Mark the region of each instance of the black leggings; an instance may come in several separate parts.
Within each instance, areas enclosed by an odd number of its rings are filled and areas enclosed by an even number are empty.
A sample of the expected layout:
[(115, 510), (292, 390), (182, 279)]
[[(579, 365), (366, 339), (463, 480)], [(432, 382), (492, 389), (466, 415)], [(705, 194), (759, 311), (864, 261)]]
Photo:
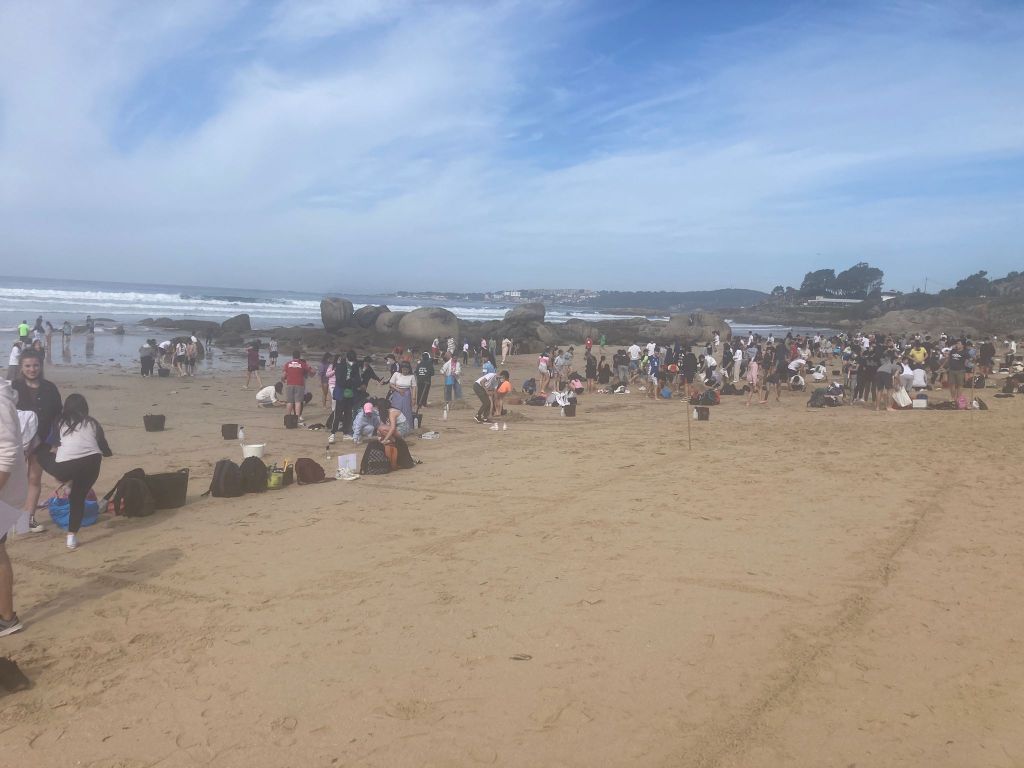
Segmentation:
[(333, 422), (332, 434), (340, 430), (344, 434), (352, 434), (354, 397), (343, 397), (336, 400), (335, 415)]
[(86, 496), (98, 478), (102, 459), (102, 454), (95, 454), (59, 463), (54, 454), (47, 450), (37, 453), (37, 460), (47, 473), (64, 483), (70, 482), (69, 501), (70, 505), (69, 532), (74, 534), (79, 531), (83, 519)]
[(427, 399), (431, 384), (431, 378), (421, 378), (417, 380), (417, 400), (416, 405), (417, 411), (426, 406)]
[(143, 356), (141, 359), (141, 376), (152, 376), (155, 362), (153, 356)]

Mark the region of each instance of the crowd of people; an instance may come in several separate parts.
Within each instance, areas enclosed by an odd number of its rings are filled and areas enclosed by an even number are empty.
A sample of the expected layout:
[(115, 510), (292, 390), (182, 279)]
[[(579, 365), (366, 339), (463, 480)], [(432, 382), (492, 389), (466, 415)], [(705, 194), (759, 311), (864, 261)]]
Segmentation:
[[(964, 389), (999, 371), (1024, 380), (1014, 338), (1003, 339), (1000, 357), (997, 339), (853, 334), (764, 336), (751, 332), (724, 340), (718, 332), (702, 349), (681, 342), (633, 344), (607, 355), (605, 338), (585, 338), (581, 357), (574, 345), (547, 347), (537, 357), (537, 379), (527, 382), (537, 395), (640, 392), (651, 398), (696, 397), (709, 391), (746, 395), (746, 405), (779, 402), (784, 390), (802, 391), (816, 384), (826, 385), (846, 402), (866, 404), (884, 411), (897, 389), (912, 394), (945, 387), (954, 402), (962, 400)], [(437, 375), (443, 376), (443, 419), (454, 401), (462, 399), (464, 376), (479, 402), (473, 419), (496, 430), (513, 387), (508, 370), (498, 370), (516, 350), (512, 340), (435, 339), (428, 352), (397, 346), (386, 355), (379, 375), (371, 358), (350, 350), (342, 354), (325, 353), (313, 366), (296, 350), (280, 368), (279, 380), (264, 387), (259, 342), (248, 346), (246, 389), (255, 378), (257, 405), (283, 408), (302, 425), (304, 407), (319, 394), (321, 404), (328, 409), (329, 446), (341, 434), (357, 443), (376, 438), (385, 444), (398, 442), (419, 426)], [(34, 327), (21, 323), (5, 381), (0, 382), (0, 501), (22, 509), (28, 534), (45, 530), (36, 519), (44, 472), (66, 486), (70, 509), (65, 547), (77, 549), (87, 495), (98, 477), (103, 457), (112, 455), (102, 427), (91, 415), (85, 398), (76, 392), (63, 399), (57, 387), (45, 377), (43, 362), (55, 329), (39, 317)], [(194, 335), (160, 343), (150, 338), (140, 350), (143, 376), (151, 376), (157, 366), (184, 376), (193, 375), (200, 342)], [(12, 575), (2, 537), (0, 541), (0, 637), (21, 628), (11, 598)], [(278, 368), (278, 344), (273, 338), (267, 346), (270, 369)], [(73, 329), (65, 322), (61, 336), (69, 338)], [(384, 389), (371, 395), (371, 383)]]

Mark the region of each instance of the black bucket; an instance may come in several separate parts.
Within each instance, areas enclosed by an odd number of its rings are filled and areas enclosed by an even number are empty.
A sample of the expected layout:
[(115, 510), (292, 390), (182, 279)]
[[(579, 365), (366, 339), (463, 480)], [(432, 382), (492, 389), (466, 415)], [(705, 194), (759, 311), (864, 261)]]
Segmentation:
[(166, 419), (165, 415), (144, 415), (144, 424), (146, 432), (156, 432), (163, 431), (165, 427), (165, 423)]
[(294, 414), (284, 414), (284, 424), (285, 428), (290, 429), (296, 429), (299, 425), (298, 420), (298, 416)]
[(707, 406), (696, 406), (695, 410), (697, 414), (697, 421), (709, 421), (710, 417), (710, 408)]
[(238, 424), (222, 424), (221, 430), (223, 439), (228, 440), (234, 440), (238, 438)]
[(170, 369), (164, 368), (160, 368), (158, 371), (158, 377), (166, 378), (170, 376)]
[(562, 412), (565, 417), (576, 417), (576, 404), (574, 400), (567, 405), (562, 407)]
[(179, 508), (186, 503), (189, 474), (188, 468), (172, 472), (146, 475), (144, 479), (146, 484), (153, 496), (155, 505), (155, 509), (159, 510)]

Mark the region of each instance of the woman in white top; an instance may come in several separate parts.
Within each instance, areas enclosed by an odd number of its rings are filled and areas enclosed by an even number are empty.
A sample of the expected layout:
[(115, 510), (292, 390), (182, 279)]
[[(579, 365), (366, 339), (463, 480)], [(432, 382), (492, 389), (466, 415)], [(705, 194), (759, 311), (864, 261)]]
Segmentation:
[(63, 483), (70, 483), (69, 495), (70, 513), (66, 547), (71, 550), (78, 548), (77, 535), (83, 518), (86, 497), (99, 475), (102, 457), (112, 455), (101, 425), (89, 415), (88, 403), (82, 395), (72, 393), (65, 401), (60, 419), (56, 424), (59, 440), (56, 455), (50, 452), (50, 446), (44, 442), (37, 450), (38, 461), (45, 471)]
[(389, 400), (392, 406), (400, 410), (410, 424), (413, 419), (413, 404), (416, 398), (416, 381), (412, 371), (411, 363), (403, 360), (399, 365), (398, 370), (393, 373), (389, 381)]

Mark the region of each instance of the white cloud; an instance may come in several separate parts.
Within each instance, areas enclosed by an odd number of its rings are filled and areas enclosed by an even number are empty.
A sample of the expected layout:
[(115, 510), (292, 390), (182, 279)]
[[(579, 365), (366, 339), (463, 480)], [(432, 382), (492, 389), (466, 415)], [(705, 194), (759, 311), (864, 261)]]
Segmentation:
[[(7, 4), (0, 15), (0, 272), (30, 274), (43, 262), (74, 276), (175, 281), (236, 282), (238, 274), (291, 289), (333, 284), (482, 287), (518, 282), (670, 289), (797, 282), (805, 269), (866, 258), (885, 267), (891, 282), (907, 286), (923, 257), (980, 258), (972, 244), (982, 242), (988, 269), (1019, 268), (1020, 247), (1014, 239), (1022, 208), (1019, 185), (1001, 202), (975, 188), (938, 196), (913, 184), (917, 174), (993, 160), (1021, 163), (1024, 155), (1024, 55), (1016, 43), (1024, 14), (1013, 9), (964, 16), (943, 5), (909, 4), (897, 11), (809, 21), (784, 19), (705, 42), (693, 67), (701, 76), (646, 78), (643, 89), (602, 82), (600, 102), (559, 82), (557, 54), (577, 30), (577, 6), (537, 3), (283, 2), (258, 26), (247, 8), (198, 1), (184, 4)], [(144, 77), (155, 71), (210, 61), (217, 95), (179, 131), (145, 134), (125, 148), (111, 138)], [(252, 264), (288, 266), (259, 276), (249, 274)], [(957, 275), (974, 265), (953, 263), (946, 270)]]

